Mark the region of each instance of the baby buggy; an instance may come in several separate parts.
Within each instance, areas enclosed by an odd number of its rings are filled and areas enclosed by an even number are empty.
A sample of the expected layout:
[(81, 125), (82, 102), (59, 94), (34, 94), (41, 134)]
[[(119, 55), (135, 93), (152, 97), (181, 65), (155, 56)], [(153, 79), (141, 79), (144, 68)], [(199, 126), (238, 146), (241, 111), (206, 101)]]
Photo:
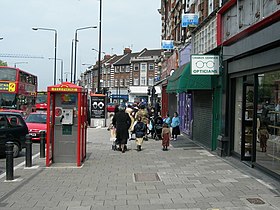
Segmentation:
[(159, 140), (161, 139), (162, 127), (163, 123), (163, 119), (160, 117), (156, 117), (154, 121), (153, 130), (153, 137), (155, 140)]

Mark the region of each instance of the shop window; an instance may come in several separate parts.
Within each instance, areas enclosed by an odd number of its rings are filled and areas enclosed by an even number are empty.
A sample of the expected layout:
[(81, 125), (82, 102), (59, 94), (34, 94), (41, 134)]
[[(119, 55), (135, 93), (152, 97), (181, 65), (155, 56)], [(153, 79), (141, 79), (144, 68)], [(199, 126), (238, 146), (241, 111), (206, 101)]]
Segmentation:
[[(280, 70), (279, 71), (261, 74), (258, 75), (258, 97), (257, 112), (258, 118), (257, 129), (258, 133), (257, 134), (256, 157), (256, 162), (261, 165), (276, 173), (280, 174), (280, 110)], [(267, 130), (268, 135), (264, 135)]]

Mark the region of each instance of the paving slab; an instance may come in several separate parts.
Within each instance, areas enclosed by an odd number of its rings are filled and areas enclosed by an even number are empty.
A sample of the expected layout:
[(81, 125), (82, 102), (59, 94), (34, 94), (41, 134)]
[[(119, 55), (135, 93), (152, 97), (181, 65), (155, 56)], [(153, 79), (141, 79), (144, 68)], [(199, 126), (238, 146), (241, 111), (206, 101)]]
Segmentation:
[[(195, 210), (211, 210), (215, 209), (224, 210), (245, 210), (262, 209), (275, 210), (280, 208), (280, 193), (278, 181), (271, 178), (230, 158), (222, 158), (197, 145), (186, 137), (181, 135), (176, 142), (170, 146), (170, 150), (166, 152), (161, 150), (161, 142), (150, 139), (143, 144), (143, 151), (137, 152), (129, 147), (129, 151), (123, 153), (111, 150), (111, 143), (109, 139), (109, 133), (106, 129), (98, 128), (88, 128), (87, 157), (82, 167), (45, 167), (45, 159), (34, 159), (34, 163), (38, 168), (30, 170), (20, 167), (15, 172), (16, 177), (21, 180), (17, 182), (5, 182), (4, 178), (0, 179), (0, 210), (22, 210), (26, 209), (33, 210), (109, 210), (152, 210), (163, 209), (178, 210), (182, 209)], [(261, 205), (249, 203), (248, 198), (259, 198), (265, 202)], [(161, 180), (150, 180), (152, 174), (157, 174)], [(135, 174), (139, 174), (143, 179), (139, 181), (135, 180)], [(196, 147), (187, 147), (194, 144)]]

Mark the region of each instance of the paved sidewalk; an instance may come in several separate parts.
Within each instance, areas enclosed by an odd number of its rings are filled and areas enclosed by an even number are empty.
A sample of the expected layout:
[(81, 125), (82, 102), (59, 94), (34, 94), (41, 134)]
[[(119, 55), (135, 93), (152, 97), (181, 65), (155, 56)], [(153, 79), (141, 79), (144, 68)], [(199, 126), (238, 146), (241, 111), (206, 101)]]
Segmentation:
[[(226, 160), (221, 158), (194, 144), (181, 135), (175, 143), (173, 141), (169, 151), (161, 151), (161, 141), (150, 140), (144, 142), (143, 151), (137, 153), (134, 140), (128, 143), (129, 151), (123, 154), (117, 151), (112, 151), (109, 139), (109, 132), (105, 129), (88, 128), (87, 159), (82, 168), (46, 168), (44, 159), (36, 158), (33, 162), (39, 168), (28, 169), (20, 168), (15, 171), (15, 177), (20, 181), (14, 182), (5, 182), (4, 178), (0, 179), (0, 209), (23, 210), (97, 210), (153, 210), (157, 209), (228, 210), (248, 210), (252, 209), (261, 210), (280, 209), (280, 196), (272, 184), (266, 182), (267, 178), (262, 180), (250, 175), (256, 169), (247, 169), (248, 172), (233, 166)], [(249, 202), (250, 198), (253, 203)]]

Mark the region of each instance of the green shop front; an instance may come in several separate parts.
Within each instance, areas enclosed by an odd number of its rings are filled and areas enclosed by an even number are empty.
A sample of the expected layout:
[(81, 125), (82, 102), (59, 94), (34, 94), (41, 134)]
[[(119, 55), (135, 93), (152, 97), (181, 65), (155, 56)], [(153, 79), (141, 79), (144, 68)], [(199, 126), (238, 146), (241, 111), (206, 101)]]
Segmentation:
[(192, 64), (188, 63), (183, 65), (176, 70), (168, 80), (167, 92), (170, 94), (177, 94), (177, 108), (181, 121), (181, 131), (187, 135), (188, 137), (212, 150), (215, 150), (217, 146), (217, 137), (220, 131), (220, 94), (217, 94), (218, 89), (216, 88), (217, 80), (218, 76), (202, 75), (191, 75), (191, 65)]

